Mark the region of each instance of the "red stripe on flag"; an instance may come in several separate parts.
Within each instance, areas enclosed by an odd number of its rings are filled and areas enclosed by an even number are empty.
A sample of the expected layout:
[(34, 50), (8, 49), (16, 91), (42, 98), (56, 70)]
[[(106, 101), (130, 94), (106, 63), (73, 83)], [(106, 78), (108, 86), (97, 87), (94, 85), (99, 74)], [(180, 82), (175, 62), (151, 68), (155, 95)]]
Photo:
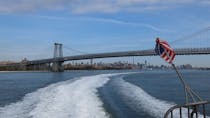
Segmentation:
[(162, 53), (161, 55), (160, 53), (161, 58), (162, 58), (166, 61), (170, 63), (172, 63), (172, 61), (173, 61), (175, 57), (175, 53), (173, 49), (172, 49), (168, 43), (169, 42), (167, 42), (163, 40), (160, 40), (156, 43), (161, 46), (164, 50)]

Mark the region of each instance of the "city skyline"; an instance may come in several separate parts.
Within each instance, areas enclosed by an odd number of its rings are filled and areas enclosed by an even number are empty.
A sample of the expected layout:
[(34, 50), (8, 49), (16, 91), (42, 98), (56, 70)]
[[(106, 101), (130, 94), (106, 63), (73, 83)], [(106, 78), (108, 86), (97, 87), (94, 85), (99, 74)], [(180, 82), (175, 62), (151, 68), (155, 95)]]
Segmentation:
[[(6, 60), (19, 61), (25, 57), (30, 60), (35, 59), (52, 57), (53, 53), (53, 42), (63, 43), (67, 47), (89, 53), (111, 52), (133, 50), (141, 50), (154, 48), (155, 42), (155, 38), (158, 37), (168, 40), (170, 42), (209, 26), (210, 13), (210, 2), (206, 0), (201, 1), (193, 0), (186, 0), (180, 1), (170, 0), (166, 1), (154, 0), (133, 0), (129, 1), (123, 0), (94, 0), (84, 1), (86, 0), (74, 1), (60, 0), (44, 1), (40, 0), (36, 1), (28, 0), (29, 1), (19, 0), (15, 2), (0, 0), (0, 19), (1, 23), (0, 32), (0, 48), (2, 51), (0, 54), (0, 61), (8, 61)], [(187, 62), (193, 65), (210, 66), (209, 60), (210, 56), (177, 56), (176, 63), (181, 64)], [(140, 57), (145, 58), (158, 64), (165, 63), (158, 57)], [(64, 51), (65, 56), (79, 54), (79, 53)], [(175, 47), (179, 44), (171, 46)], [(183, 46), (188, 46), (188, 43)], [(124, 60), (130, 59), (129, 57)]]

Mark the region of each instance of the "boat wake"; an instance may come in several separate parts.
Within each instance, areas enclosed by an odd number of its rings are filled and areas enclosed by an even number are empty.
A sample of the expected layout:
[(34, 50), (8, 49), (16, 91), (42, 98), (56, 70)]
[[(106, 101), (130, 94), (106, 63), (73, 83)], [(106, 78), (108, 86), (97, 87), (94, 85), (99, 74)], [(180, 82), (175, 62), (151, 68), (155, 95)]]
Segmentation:
[(100, 75), (85, 77), (78, 78), (74, 81), (70, 80), (53, 84), (47, 87), (43, 88), (40, 89), (32, 93), (27, 94), (23, 99), (22, 101), (15, 103), (9, 105), (2, 108), (0, 108), (0, 118), (104, 118), (109, 117), (109, 116), (105, 111), (102, 106), (103, 104), (99, 98), (97, 94), (97, 88), (101, 87), (109, 80), (109, 76), (113, 76), (115, 74), (107, 74), (105, 75)]
[(125, 104), (129, 107), (137, 112), (142, 111), (148, 114), (153, 117), (158, 118), (162, 118), (167, 110), (175, 104), (173, 103), (169, 103), (169, 102), (157, 99), (154, 97), (145, 92), (143, 89), (120, 78), (113, 80), (115, 86), (117, 89), (119, 93), (124, 99)]
[[(110, 80), (112, 76), (121, 75), (122, 73), (119, 74), (103, 74), (99, 75), (82, 77), (53, 84), (48, 86), (44, 88), (41, 88), (34, 92), (25, 95), (22, 101), (16, 102), (18, 103), (13, 103), (4, 107), (0, 107), (0, 118), (106, 118), (110, 117), (109, 112), (108, 114), (103, 106), (103, 103), (98, 94), (98, 88), (102, 87)], [(120, 97), (124, 100), (125, 104), (137, 112), (142, 111), (148, 114), (153, 117), (158, 118), (162, 118), (168, 109), (175, 104), (171, 103), (161, 100), (155, 98), (147, 93), (139, 87), (126, 81), (121, 78), (115, 78), (111, 81), (113, 84), (115, 89), (119, 93)]]
[[(170, 102), (169, 102), (162, 100), (156, 98), (150, 95), (141, 88), (140, 87), (125, 81), (124, 79), (120, 78), (118, 78), (113, 81), (116, 88), (117, 88), (118, 92), (124, 100), (124, 103), (129, 107), (137, 112), (142, 111), (146, 113), (152, 117), (157, 118), (163, 118), (168, 109), (177, 104)], [(172, 117), (176, 118), (180, 118), (179, 109), (178, 109), (173, 112), (174, 116)], [(188, 117), (188, 113), (186, 108), (183, 108), (183, 112), (182, 117)], [(202, 116), (199, 112), (198, 117), (203, 117), (203, 114)], [(205, 116), (208, 118), (209, 118), (209, 116)]]

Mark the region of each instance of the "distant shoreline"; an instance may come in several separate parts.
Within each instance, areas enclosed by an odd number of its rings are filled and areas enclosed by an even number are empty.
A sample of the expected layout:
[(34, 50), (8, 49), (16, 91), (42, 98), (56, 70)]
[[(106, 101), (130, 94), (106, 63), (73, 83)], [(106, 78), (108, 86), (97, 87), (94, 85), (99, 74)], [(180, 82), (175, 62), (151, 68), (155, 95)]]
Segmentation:
[[(170, 69), (77, 69), (73, 70), (64, 70), (64, 72), (77, 71), (90, 71), (105, 70), (142, 70), (140, 71), (146, 70), (150, 71), (155, 70), (164, 70), (162, 71), (167, 70), (172, 70)], [(42, 70), (44, 71), (39, 70), (41, 71), (33, 71), (29, 70), (31, 71), (0, 71), (0, 73), (13, 73), (17, 72), (22, 73), (31, 73), (46, 72), (51, 72), (53, 71)], [(182, 70), (202, 70), (200, 71), (210, 70), (208, 69), (179, 69)]]
[(52, 72), (50, 71), (0, 71), (0, 73), (8, 72), (12, 72), (10, 73), (15, 72)]

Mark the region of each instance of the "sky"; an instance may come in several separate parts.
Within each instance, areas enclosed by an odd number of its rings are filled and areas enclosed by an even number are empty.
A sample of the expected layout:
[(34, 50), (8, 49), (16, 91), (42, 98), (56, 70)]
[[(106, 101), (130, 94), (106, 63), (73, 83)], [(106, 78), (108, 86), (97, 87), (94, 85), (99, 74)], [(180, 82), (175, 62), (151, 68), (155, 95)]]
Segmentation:
[[(55, 42), (62, 43), (64, 47), (64, 56), (75, 55), (86, 53), (114, 52), (119, 51), (141, 50), (154, 48), (156, 36), (166, 40), (175, 48), (178, 47), (194, 47), (198, 46), (205, 47), (210, 47), (210, 39), (205, 38), (206, 42), (202, 40), (201, 36), (191, 38), (188, 40), (184, 40), (183, 37), (198, 31), (202, 29), (210, 27), (210, 0), (0, 0), (0, 61), (19, 61), (25, 57), (30, 60), (37, 59), (49, 58), (53, 56), (53, 45)], [(198, 66), (210, 66), (210, 56), (177, 56), (176, 62), (179, 64), (189, 63)], [(165, 63), (156, 57), (143, 57), (136, 59), (143, 62), (146, 59), (155, 64)], [(123, 58), (123, 60), (133, 60), (129, 58)], [(208, 37), (207, 33), (202, 37)], [(80, 51), (72, 51), (72, 49)]]

